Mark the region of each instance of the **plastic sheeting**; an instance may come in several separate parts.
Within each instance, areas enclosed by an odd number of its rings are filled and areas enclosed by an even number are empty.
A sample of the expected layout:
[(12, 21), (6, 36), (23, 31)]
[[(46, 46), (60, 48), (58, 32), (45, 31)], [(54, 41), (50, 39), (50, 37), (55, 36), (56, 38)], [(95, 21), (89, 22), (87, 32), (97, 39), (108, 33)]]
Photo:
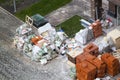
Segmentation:
[(76, 77), (76, 68), (75, 67), (71, 67), (70, 70), (70, 74), (69, 74), (71, 78), (75, 79)]
[(40, 52), (38, 51), (42, 50), (37, 46), (33, 46), (32, 55), (32, 60), (39, 61), (40, 57), (41, 59), (42, 53), (40, 56), (39, 54)]
[(32, 28), (28, 27), (29, 26), (25, 23), (16, 29), (16, 33), (20, 36), (25, 35), (27, 33), (31, 32), (32, 30)]
[(93, 39), (93, 34), (92, 29), (85, 28), (85, 29), (80, 30), (77, 34), (76, 32), (75, 39), (75, 40), (81, 43), (81, 44), (85, 44), (92, 39)]
[(113, 40), (111, 39), (112, 38), (107, 36), (105, 37), (100, 41), (98, 41), (100, 42), (95, 44), (99, 47), (99, 52), (101, 53), (105, 52), (109, 52), (110, 50), (114, 45)]
[(40, 27), (39, 29), (38, 27), (38, 33), (41, 34), (44, 32), (46, 32), (46, 31), (51, 29), (52, 27), (50, 23), (49, 23), (45, 24), (45, 25)]

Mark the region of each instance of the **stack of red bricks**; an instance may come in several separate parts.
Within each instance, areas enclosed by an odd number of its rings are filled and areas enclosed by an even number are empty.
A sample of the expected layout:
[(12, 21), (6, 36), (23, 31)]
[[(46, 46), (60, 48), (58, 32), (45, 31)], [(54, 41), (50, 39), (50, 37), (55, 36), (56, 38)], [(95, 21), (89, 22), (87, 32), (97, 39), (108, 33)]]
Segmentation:
[(97, 49), (99, 49), (95, 44), (91, 43), (87, 45), (83, 50), (84, 50), (84, 54), (88, 53), (92, 55), (97, 57), (99, 54), (99, 50)]
[(94, 65), (97, 69), (96, 78), (99, 77), (97, 78), (101, 78), (105, 76), (106, 64), (102, 61), (95, 57), (89, 54), (90, 55), (85, 55), (87, 61)]
[(92, 27), (93, 33), (95, 38), (96, 38), (102, 35), (102, 28), (101, 24), (99, 20), (95, 21), (90, 27)]
[[(90, 80), (88, 79), (81, 79), (80, 76), (82, 76), (82, 73), (78, 73), (80, 72), (80, 66), (77, 64), (81, 64), (84, 60), (85, 61), (92, 65), (96, 68), (96, 73), (91, 76), (95, 78), (94, 79), (98, 77), (101, 78), (105, 76), (106, 63), (105, 65), (105, 63), (94, 56), (90, 54), (83, 54), (76, 57), (76, 68), (77, 76), (78, 80)], [(94, 73), (94, 72), (93, 71), (93, 73)], [(86, 73), (86, 75), (87, 75), (87, 74)], [(92, 80), (93, 80), (93, 79), (92, 78)]]
[(77, 76), (78, 80), (94, 80), (95, 79), (96, 71), (96, 67), (87, 61), (82, 61), (81, 63), (77, 63), (76, 66), (77, 72)]
[[(104, 77), (106, 73), (107, 73), (112, 76), (114, 76), (118, 74), (120, 70), (120, 65), (118, 59), (117, 59), (110, 54), (109, 53), (105, 53), (101, 56), (101, 60), (94, 56), (86, 52), (84, 53), (83, 53), (77, 56), (76, 59), (76, 71), (78, 80), (94, 80), (96, 78), (100, 78)], [(92, 75), (89, 74), (93, 73), (92, 74)], [(96, 70), (96, 74), (95, 72)]]
[(86, 58), (84, 54), (83, 53), (79, 55), (76, 57), (76, 64), (78, 63), (82, 63), (81, 62), (86, 60)]
[(106, 53), (101, 56), (102, 61), (106, 63), (107, 67), (107, 71), (106, 71), (109, 75), (114, 76), (118, 74), (119, 72), (120, 67), (118, 59), (117, 59), (110, 54), (108, 53)]

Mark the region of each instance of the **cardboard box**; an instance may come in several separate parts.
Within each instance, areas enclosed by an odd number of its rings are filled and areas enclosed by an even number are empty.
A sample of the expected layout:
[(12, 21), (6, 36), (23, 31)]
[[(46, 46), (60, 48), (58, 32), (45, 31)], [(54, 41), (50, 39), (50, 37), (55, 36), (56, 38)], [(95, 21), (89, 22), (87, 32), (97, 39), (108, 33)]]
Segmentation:
[(68, 53), (67, 54), (68, 60), (75, 64), (76, 62), (76, 58), (78, 55), (83, 53), (83, 50), (81, 49), (77, 49), (77, 48), (73, 50)]
[(70, 67), (75, 67), (75, 64), (68, 60), (67, 63)]
[(113, 30), (107, 34), (108, 37), (109, 35), (112, 39), (117, 49), (120, 49), (120, 31), (116, 29)]

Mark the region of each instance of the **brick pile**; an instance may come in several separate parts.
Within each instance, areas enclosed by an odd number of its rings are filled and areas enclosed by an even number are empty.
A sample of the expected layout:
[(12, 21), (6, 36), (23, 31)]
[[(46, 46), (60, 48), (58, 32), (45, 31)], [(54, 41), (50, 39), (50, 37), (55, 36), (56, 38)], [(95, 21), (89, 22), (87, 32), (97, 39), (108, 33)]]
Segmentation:
[(76, 57), (76, 69), (77, 72), (79, 67), (77, 67), (78, 65), (77, 66), (78, 63), (82, 63), (83, 61), (87, 61), (91, 64), (96, 67), (97, 71), (96, 69), (96, 74), (95, 78), (99, 77), (100, 78), (104, 77), (105, 75), (106, 64), (102, 61), (100, 60), (96, 57), (90, 54), (83, 54)]
[[(76, 71), (78, 80), (92, 80), (90, 79), (94, 80), (96, 78), (102, 78), (104, 77), (106, 73), (110, 75), (110, 76), (114, 76), (118, 74), (120, 71), (120, 65), (119, 60), (109, 53), (104, 53), (101, 57), (101, 58), (100, 60), (97, 56), (99, 55), (98, 47), (92, 43), (89, 43), (91, 44), (87, 44), (89, 45), (83, 49), (83, 53), (77, 56), (76, 59)], [(92, 67), (94, 66), (96, 69), (95, 77), (94, 75), (94, 74), (90, 76), (89, 73), (94, 73), (94, 70), (90, 69), (92, 71), (86, 71), (87, 70), (86, 67), (84, 68), (81, 66), (84, 65), (86, 66), (86, 64), (88, 65), (92, 65), (91, 67)], [(87, 66), (89, 70), (89, 68), (90, 66)], [(86, 75), (86, 78), (83, 77)], [(86, 62), (85, 63), (85, 64), (82, 63)], [(87, 72), (83, 73), (85, 71)], [(92, 79), (93, 77), (95, 78), (93, 79)]]
[(116, 79), (119, 80), (120, 80), (120, 78)]
[(77, 63), (76, 65), (77, 71), (77, 76), (78, 80), (94, 80), (95, 79), (96, 71), (96, 67), (87, 61), (82, 61), (81, 63)]
[(91, 43), (89, 44), (83, 49), (84, 53), (84, 54), (88, 53), (92, 55), (97, 57), (99, 54), (99, 49), (95, 44)]
[(106, 53), (101, 56), (101, 60), (106, 63), (107, 67), (107, 71), (106, 71), (109, 75), (114, 76), (118, 74), (119, 72), (120, 67), (118, 59), (115, 58), (115, 57), (108, 53)]
[(78, 63), (82, 63), (81, 62), (86, 60), (85, 56), (83, 55), (85, 54), (81, 54), (77, 56), (76, 59), (76, 64)]
[(94, 38), (96, 38), (102, 35), (102, 28), (101, 24), (99, 20), (95, 21), (90, 27), (92, 27), (93, 32), (94, 36)]
[(94, 65), (95, 67), (96, 65), (97, 70), (96, 74), (96, 78), (101, 78), (105, 76), (106, 64), (102, 61), (95, 57), (89, 54), (90, 55), (85, 55), (87, 61)]

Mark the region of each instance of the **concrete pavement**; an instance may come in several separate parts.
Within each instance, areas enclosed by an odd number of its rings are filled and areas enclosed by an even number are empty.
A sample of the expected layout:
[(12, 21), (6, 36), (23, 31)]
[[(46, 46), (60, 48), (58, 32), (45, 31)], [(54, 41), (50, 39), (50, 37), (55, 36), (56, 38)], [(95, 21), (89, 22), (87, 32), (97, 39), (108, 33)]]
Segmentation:
[(13, 40), (15, 33), (16, 28), (22, 24), (23, 22), (18, 19), (5, 10), (0, 7), (0, 80), (71, 80), (71, 78), (69, 76), (69, 68), (67, 67), (68, 65), (66, 63), (66, 57), (62, 57), (60, 56), (50, 62), (46, 65), (42, 65), (38, 62), (31, 61), (30, 59), (22, 54), (22, 52), (19, 52), (13, 45)]
[[(86, 3), (86, 4), (87, 5), (82, 5), (85, 4), (85, 2), (84, 0), (73, 0), (73, 1), (66, 5), (56, 10), (45, 16), (47, 18), (51, 24), (55, 26), (63, 22), (71, 17), (75, 15), (79, 15), (83, 16), (84, 14), (84, 13), (85, 9), (84, 11), (85, 6), (90, 4), (91, 3)], [(88, 12), (89, 14), (91, 13), (89, 12)]]

